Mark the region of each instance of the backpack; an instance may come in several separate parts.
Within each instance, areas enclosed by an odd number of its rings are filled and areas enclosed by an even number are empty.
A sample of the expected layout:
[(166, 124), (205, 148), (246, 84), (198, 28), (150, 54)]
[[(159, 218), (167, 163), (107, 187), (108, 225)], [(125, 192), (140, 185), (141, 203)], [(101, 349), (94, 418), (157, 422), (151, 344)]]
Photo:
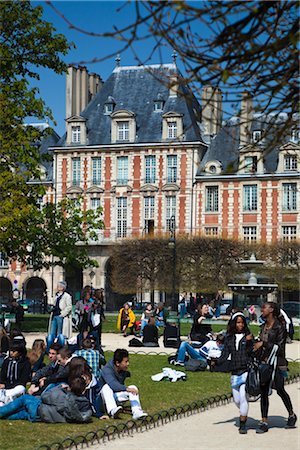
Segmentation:
[(164, 345), (165, 347), (174, 348), (179, 348), (180, 344), (180, 339), (178, 327), (174, 325), (166, 324), (164, 331), (163, 339)]
[(196, 372), (197, 371), (205, 371), (207, 367), (207, 362), (203, 360), (201, 360), (189, 359), (185, 364), (185, 369), (188, 371)]
[(145, 345), (140, 340), (136, 338), (133, 338), (129, 341), (128, 346), (131, 347), (142, 347)]

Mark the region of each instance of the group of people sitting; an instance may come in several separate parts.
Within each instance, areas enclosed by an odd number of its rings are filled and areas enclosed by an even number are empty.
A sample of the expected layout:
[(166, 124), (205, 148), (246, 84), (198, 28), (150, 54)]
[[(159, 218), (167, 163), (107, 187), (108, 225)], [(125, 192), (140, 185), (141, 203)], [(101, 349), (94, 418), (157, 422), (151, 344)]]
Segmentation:
[[(20, 334), (11, 340), (6, 356), (3, 360), (0, 376), (0, 419), (39, 421), (51, 423), (62, 423), (69, 422), (84, 423), (90, 421), (92, 416), (99, 418), (116, 418), (123, 411), (122, 402), (129, 400), (131, 405), (133, 419), (140, 419), (148, 415), (141, 408), (138, 390), (136, 386), (131, 385), (126, 388), (125, 379), (131, 375), (128, 371), (129, 361), (128, 351), (124, 349), (117, 349), (114, 353), (113, 358), (106, 364), (99, 351), (95, 349), (96, 341), (88, 337), (82, 340), (82, 348), (75, 350), (67, 346), (61, 347), (58, 341), (50, 345), (48, 353), (49, 362), (46, 366), (42, 361), (39, 369), (33, 366), (29, 357), (31, 352), (27, 355), (25, 338)], [(100, 371), (101, 363), (104, 364)]]
[(150, 302), (146, 307), (142, 314), (140, 323), (137, 321), (134, 313), (129, 303), (125, 303), (121, 309), (120, 309), (117, 321), (117, 328), (122, 332), (124, 337), (127, 337), (127, 332), (129, 329), (129, 334), (138, 336), (143, 338), (142, 343), (146, 346), (158, 346), (158, 327), (164, 327), (166, 324), (168, 316), (168, 311), (161, 302), (154, 308)]

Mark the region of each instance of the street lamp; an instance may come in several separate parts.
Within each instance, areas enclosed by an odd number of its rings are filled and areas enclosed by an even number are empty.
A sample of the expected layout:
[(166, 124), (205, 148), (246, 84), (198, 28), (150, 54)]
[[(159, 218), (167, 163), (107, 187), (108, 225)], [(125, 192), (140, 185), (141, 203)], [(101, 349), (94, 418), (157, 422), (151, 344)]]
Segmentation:
[(91, 283), (91, 289), (93, 289), (93, 280), (96, 274), (95, 273), (92, 269), (89, 274), (90, 279)]
[(176, 225), (175, 221), (175, 217), (173, 214), (170, 219), (170, 236), (168, 245), (169, 247), (172, 251), (172, 286), (171, 301), (171, 305), (172, 309), (176, 311), (177, 309), (177, 303), (175, 298), (175, 294), (176, 272), (176, 238), (175, 231)]

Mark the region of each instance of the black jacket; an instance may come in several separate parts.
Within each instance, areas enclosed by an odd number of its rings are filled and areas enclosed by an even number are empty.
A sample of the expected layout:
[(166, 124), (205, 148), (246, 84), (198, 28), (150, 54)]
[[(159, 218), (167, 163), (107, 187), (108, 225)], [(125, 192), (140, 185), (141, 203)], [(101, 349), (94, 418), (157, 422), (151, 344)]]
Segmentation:
[(193, 319), (193, 323), (192, 328), (190, 333), (190, 337), (192, 341), (199, 341), (204, 343), (210, 339), (205, 335), (212, 332), (212, 328), (211, 325), (204, 322), (198, 323), (198, 319), (201, 317), (199, 313), (196, 313)]
[(246, 371), (252, 350), (253, 346), (253, 340), (247, 341), (245, 336), (243, 336), (239, 343), (238, 350), (236, 350), (236, 339), (235, 334), (231, 335), (227, 335), (224, 344), (224, 348), (220, 357), (216, 361), (216, 366), (220, 365), (224, 363), (228, 360), (230, 354), (230, 361), (229, 366), (232, 374), (240, 374)]
[[(268, 338), (267, 342), (264, 342), (262, 348), (258, 352), (257, 356), (261, 361), (266, 361), (272, 350), (274, 344), (278, 345), (277, 358), (278, 356), (278, 363), (277, 361), (278, 366), (287, 366), (287, 362), (285, 354), (285, 348), (287, 333), (286, 328), (277, 318), (272, 328), (268, 332)], [(263, 324), (260, 334), (260, 340), (264, 340), (263, 339), (264, 330), (267, 324)]]
[(23, 357), (17, 360), (13, 360), (12, 358), (8, 357), (4, 360), (1, 370), (0, 379), (0, 383), (5, 385), (5, 389), (11, 389), (18, 385), (22, 385), (26, 388), (26, 383), (29, 381), (31, 373), (31, 365), (29, 360), (27, 357)]

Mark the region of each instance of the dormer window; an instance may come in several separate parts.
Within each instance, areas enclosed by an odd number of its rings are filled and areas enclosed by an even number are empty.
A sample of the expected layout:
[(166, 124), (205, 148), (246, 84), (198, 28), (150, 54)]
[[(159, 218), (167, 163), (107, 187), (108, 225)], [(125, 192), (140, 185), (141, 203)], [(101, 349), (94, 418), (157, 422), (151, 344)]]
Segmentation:
[(136, 136), (136, 127), (135, 114), (129, 111), (125, 110), (119, 110), (111, 114), (112, 123), (111, 121), (111, 139), (112, 143), (123, 142), (135, 142)]
[(222, 170), (222, 167), (220, 162), (216, 160), (212, 160), (214, 161), (208, 161), (205, 166), (205, 172), (209, 174), (216, 175), (220, 174)]
[(73, 126), (71, 127), (72, 133), (72, 143), (75, 144), (80, 143), (81, 141), (81, 131), (80, 126)]
[(252, 142), (255, 143), (259, 142), (261, 139), (262, 132), (259, 130), (255, 131), (253, 131), (252, 138)]
[(245, 163), (244, 172), (247, 173), (256, 173), (257, 171), (257, 164), (258, 160), (257, 156), (249, 156), (245, 157)]
[(128, 141), (129, 139), (129, 121), (119, 121), (121, 122), (117, 122), (117, 140), (120, 141)]
[(182, 114), (170, 111), (170, 112), (164, 114), (163, 117), (163, 122), (162, 139), (165, 140), (182, 140), (184, 139), (183, 130), (183, 121)]
[(67, 128), (67, 140), (66, 140), (68, 145), (76, 145), (80, 144), (81, 145), (86, 144), (87, 139), (86, 132), (86, 119), (80, 116), (73, 116), (67, 119), (66, 118)]
[(113, 97), (109, 96), (106, 101), (104, 105), (104, 114), (109, 115), (113, 113), (115, 106), (116, 103)]
[(173, 122), (168, 122), (168, 139), (173, 139), (177, 138), (177, 122), (175, 121), (171, 121)]
[(296, 171), (297, 169), (297, 156), (295, 155), (285, 155), (284, 158), (284, 170), (287, 171)]
[(161, 112), (163, 111), (163, 107), (164, 105), (163, 101), (158, 100), (154, 102), (154, 111), (157, 112)]
[(300, 130), (296, 129), (292, 129), (291, 134), (291, 141), (297, 143), (300, 139)]

